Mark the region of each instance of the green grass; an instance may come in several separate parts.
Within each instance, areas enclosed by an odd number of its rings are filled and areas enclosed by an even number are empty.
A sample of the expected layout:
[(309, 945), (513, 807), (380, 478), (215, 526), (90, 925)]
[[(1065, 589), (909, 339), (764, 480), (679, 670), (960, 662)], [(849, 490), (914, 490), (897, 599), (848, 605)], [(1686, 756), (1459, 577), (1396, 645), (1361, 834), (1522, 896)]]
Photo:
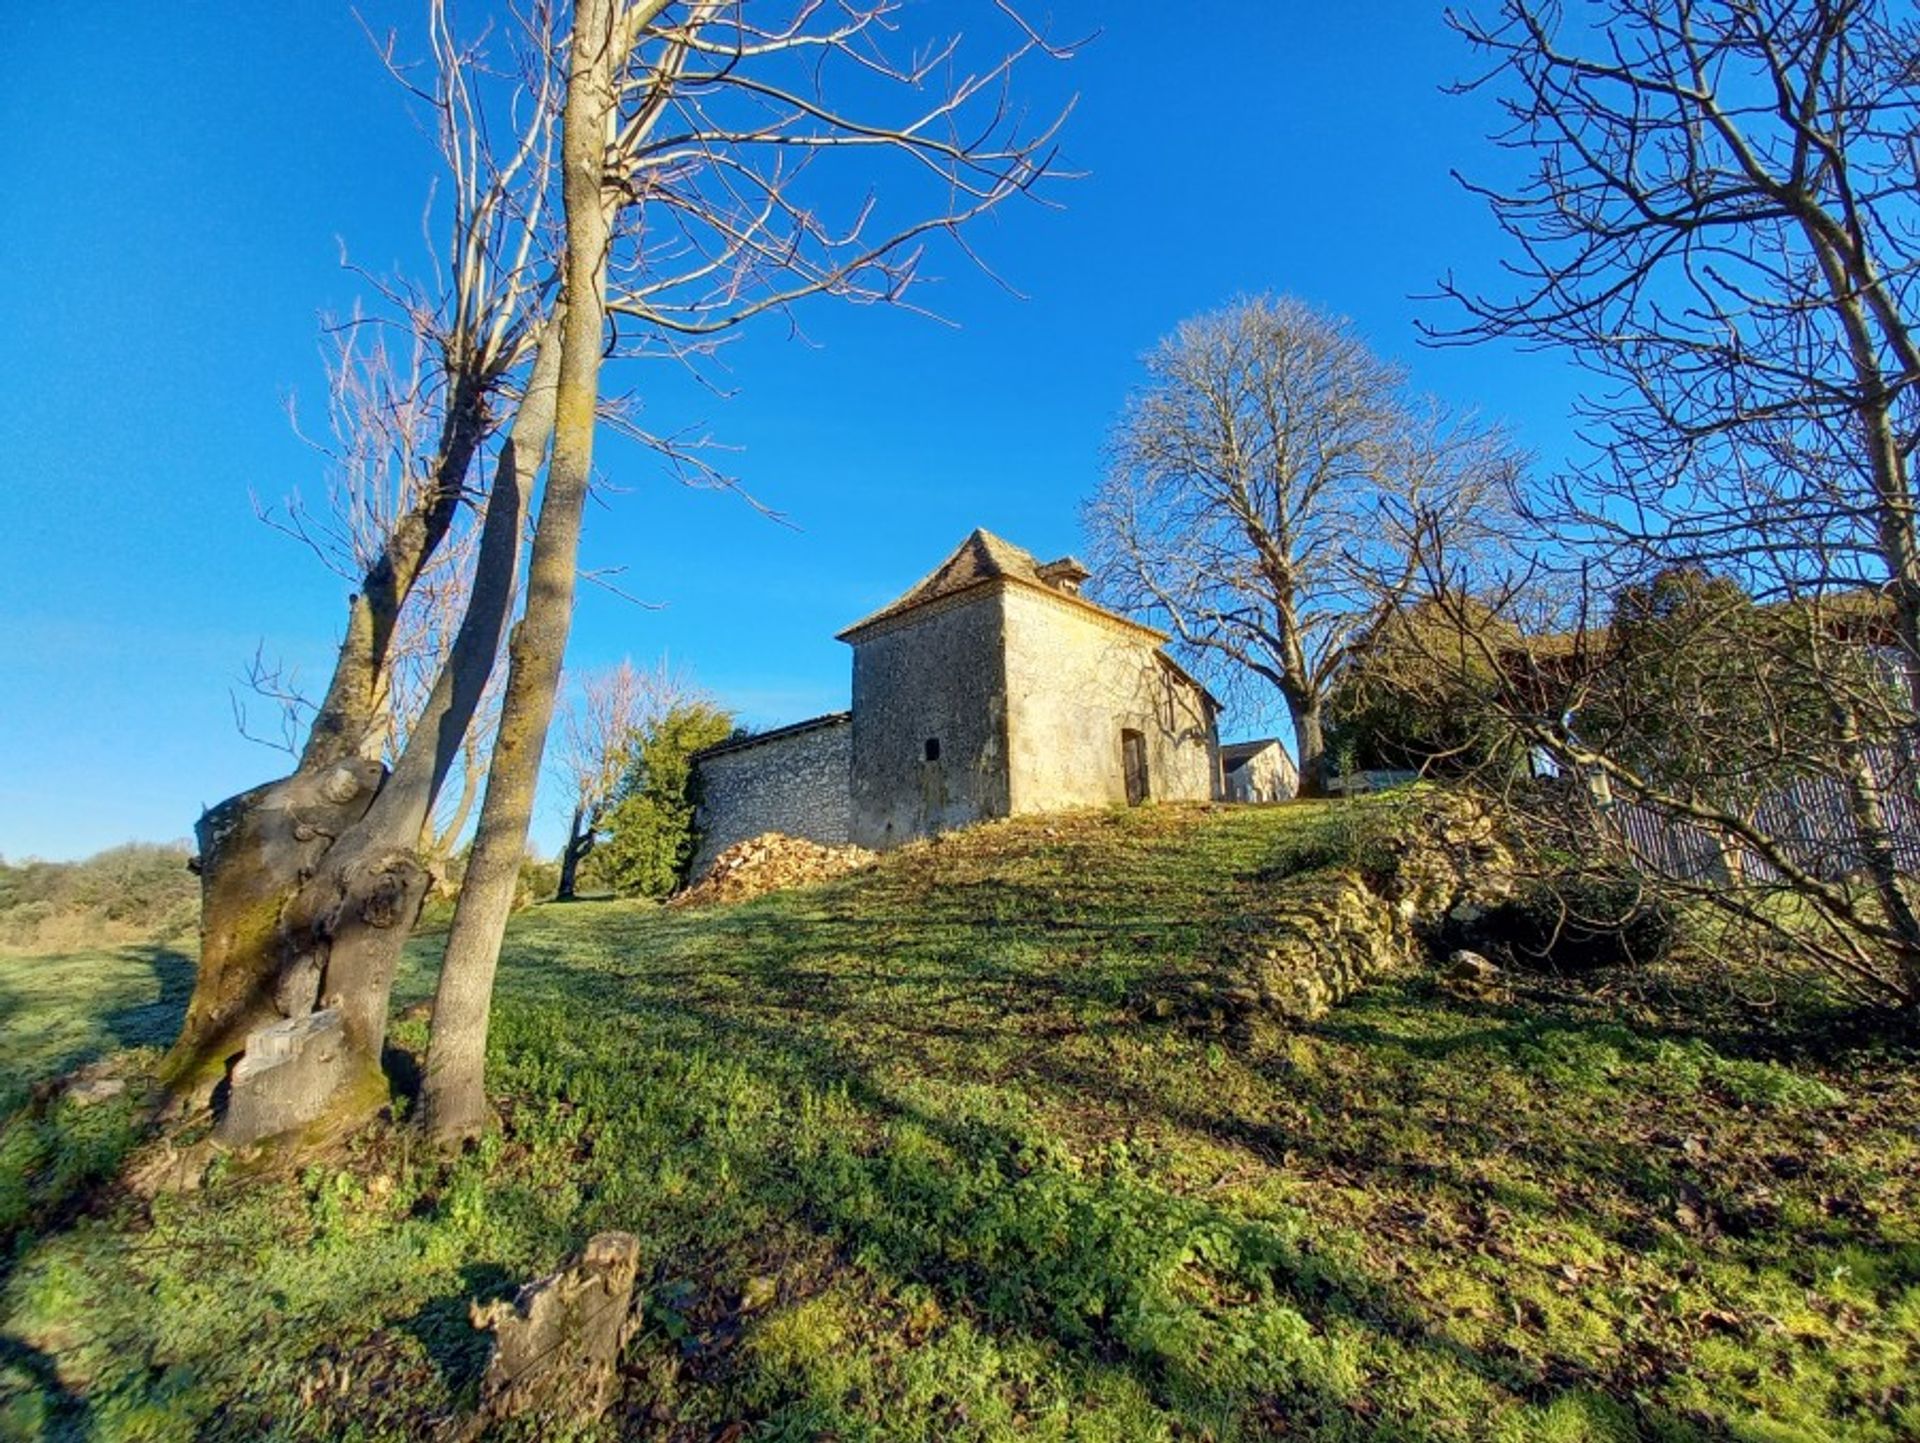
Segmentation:
[[(1316, 1026), (1220, 1030), (1149, 1005), (1209, 975), (1260, 897), (1306, 868), (1364, 851), (1384, 812), (1372, 808), (1156, 809), (995, 826), (890, 856), (873, 873), (732, 908), (696, 912), (614, 903), (538, 908), (514, 922), (501, 972), (489, 1073), (504, 1123), (478, 1150), (448, 1163), (417, 1154), (404, 1129), (376, 1130), (329, 1164), (266, 1180), (219, 1169), (202, 1191), (145, 1205), (109, 1189), (86, 1192), (133, 1137), (133, 1100), (18, 1117), (0, 1139), (0, 1192), (19, 1231), (0, 1288), (0, 1437), (415, 1437), (473, 1397), (485, 1347), (465, 1319), (469, 1299), (503, 1296), (602, 1228), (642, 1237), (646, 1324), (630, 1350), (622, 1404), (593, 1436), (681, 1440), (1247, 1439), (1888, 1440), (1920, 1437), (1920, 1109), (1911, 1055), (1861, 1044), (1811, 1063), (1778, 1030), (1745, 1035), (1682, 972), (1525, 986), (1503, 1000), (1473, 999), (1419, 978), (1376, 986)], [(126, 958), (34, 979), (42, 959), (0, 960), (10, 1088), (96, 1049), (165, 1037), (112, 1021), (180, 990)], [(438, 939), (420, 939), (400, 986), (402, 1007), (429, 992)]]

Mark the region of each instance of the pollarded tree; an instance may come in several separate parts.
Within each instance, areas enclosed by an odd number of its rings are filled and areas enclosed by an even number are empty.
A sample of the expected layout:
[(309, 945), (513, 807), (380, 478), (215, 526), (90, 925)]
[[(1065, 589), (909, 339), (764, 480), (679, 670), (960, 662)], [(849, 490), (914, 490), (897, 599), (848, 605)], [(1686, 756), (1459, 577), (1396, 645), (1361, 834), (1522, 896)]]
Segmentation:
[(1229, 685), (1248, 674), (1270, 684), (1284, 699), (1296, 735), (1303, 794), (1325, 787), (1326, 695), (1357, 639), (1407, 595), (1419, 576), (1418, 555), (1436, 533), (1450, 538), (1455, 556), (1467, 556), (1489, 528), (1517, 462), (1500, 433), (1407, 395), (1403, 372), (1375, 356), (1348, 323), (1291, 298), (1262, 295), (1185, 322), (1146, 356), (1147, 382), (1129, 401), (1111, 436), (1106, 480), (1084, 511), (1104, 596), (1163, 622), (1197, 662)]
[[(610, 409), (599, 380), (602, 356), (696, 349), (717, 332), (814, 295), (897, 303), (913, 289), (927, 242), (1030, 190), (1050, 169), (1052, 125), (1032, 129), (1005, 101), (1014, 69), (1028, 56), (1058, 53), (1006, 6), (990, 6), (1006, 42), (969, 70), (960, 36), (916, 49), (889, 0), (828, 8), (803, 0), (768, 9), (697, 0), (581, 0), (568, 18), (537, 4), (504, 30), (523, 44), (512, 63), (483, 70), (504, 92), (498, 106), (444, 105), (462, 139), (448, 157), (457, 174), (497, 177), (526, 245), (461, 249), (475, 275), (527, 277), (509, 370), (480, 413), (501, 437), (466, 606), (444, 663), (391, 774), (365, 754), (358, 716), (361, 609), (296, 774), (212, 809), (201, 826), (208, 895), (207, 958), (169, 1074), (183, 1094), (209, 1084), (257, 1023), (332, 1006), (343, 1018), (347, 1077), (328, 1109), (344, 1121), (385, 1099), (378, 1064), (394, 967), (425, 887), (419, 837), (483, 694), (511, 616), (533, 481), (552, 445), (480, 819), (436, 1000), (425, 1102), (440, 1136), (462, 1136), (485, 1114), (480, 1081), (493, 969), (521, 855), (569, 626), (596, 421)], [(488, 134), (521, 134), (536, 138), (503, 161), (488, 149)], [(442, 72), (468, 55), (436, 33)], [(367, 591), (385, 596), (393, 568), (381, 561)], [(424, 525), (403, 518), (394, 535), (409, 544)], [(479, 113), (516, 122), (490, 130)], [(450, 463), (432, 473), (461, 484)], [(639, 435), (629, 411), (612, 418)]]
[[(551, 325), (551, 264), (543, 252), (557, 105), (554, 75), (528, 70), (519, 105), (490, 105), (495, 72), (478, 49), (455, 37), (443, 4), (429, 4), (428, 29), (438, 62), (428, 87), (409, 86), (429, 108), (450, 200), (439, 290), (368, 277), (389, 307), (381, 322), (408, 334), (424, 364), (406, 374), (384, 364), (384, 350), (345, 347), (333, 366), (335, 419), (349, 422), (329, 465), (336, 493), (324, 520), (310, 526), (296, 514), (287, 524), (354, 580), (342, 641), (325, 693), (307, 722), (294, 771), (211, 806), (196, 826), (202, 882), (201, 955), (194, 996), (162, 1072), (180, 1103), (203, 1102), (256, 1026), (309, 1011), (333, 989), (326, 962), (338, 945), (411, 921), (411, 880), (440, 785), (460, 752), (504, 631), (530, 466), (545, 448), (537, 404), (530, 419), (515, 399), (541, 389), (527, 367)], [(476, 566), (490, 561), (494, 574), (474, 577), (462, 611), (501, 609), (497, 625), (469, 628), (466, 643), (449, 642), (439, 672), (449, 685), (425, 690), (404, 753), (394, 755), (393, 701), (410, 606), (446, 567), (446, 548), (467, 505), (482, 493), (498, 499), (473, 541)], [(377, 1010), (356, 1009), (355, 1031), (384, 1033), (384, 994)], [(491, 483), (479, 482), (490, 440), (496, 444)], [(386, 757), (407, 773), (405, 786), (389, 786)]]

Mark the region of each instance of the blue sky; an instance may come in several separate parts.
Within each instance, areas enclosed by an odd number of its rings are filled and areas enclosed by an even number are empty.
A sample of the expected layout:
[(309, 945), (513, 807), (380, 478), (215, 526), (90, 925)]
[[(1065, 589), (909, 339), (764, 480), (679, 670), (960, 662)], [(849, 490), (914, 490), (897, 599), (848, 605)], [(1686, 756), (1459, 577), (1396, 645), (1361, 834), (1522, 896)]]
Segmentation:
[[(1097, 481), (1103, 435), (1138, 373), (1138, 355), (1182, 318), (1247, 291), (1284, 290), (1351, 318), (1379, 351), (1408, 363), (1419, 386), (1503, 420), (1551, 467), (1568, 452), (1577, 378), (1554, 359), (1491, 349), (1431, 351), (1416, 344), (1414, 318), (1444, 314), (1415, 300), (1444, 271), (1492, 277), (1500, 242), (1483, 209), (1448, 177), (1452, 166), (1484, 178), (1512, 164), (1484, 140), (1496, 120), (1486, 99), (1440, 93), (1473, 65), (1432, 4), (1331, 6), (1284, 0), (1217, 0), (1176, 25), (1164, 7), (1076, 3), (1051, 7), (1058, 34), (1103, 33), (1072, 63), (1038, 72), (1029, 91), (1040, 106), (1077, 93), (1063, 159), (1086, 178), (1054, 188), (1058, 210), (1019, 204), (983, 224), (973, 239), (1019, 297), (944, 254), (925, 298), (957, 326), (879, 308), (804, 308), (805, 342), (775, 319), (726, 349), (724, 400), (660, 371), (627, 370), (655, 425), (712, 431), (747, 488), (794, 523), (777, 527), (732, 497), (676, 487), (638, 450), (604, 441), (599, 458), (613, 488), (590, 515), (584, 560), (657, 608), (584, 589), (568, 663), (581, 668), (669, 654), (753, 723), (775, 724), (846, 704), (849, 664), (835, 631), (905, 588), (979, 524), (1047, 556), (1080, 548), (1077, 506)], [(0, 856), (73, 857), (126, 839), (184, 837), (201, 806), (274, 775), (283, 759), (237, 736), (228, 697), (257, 646), (321, 684), (343, 612), (343, 583), (254, 518), (251, 500), (318, 486), (317, 461), (290, 433), (283, 400), (321, 401), (315, 318), (355, 300), (338, 245), (372, 268), (418, 267), (431, 151), (345, 4), (56, 5), (28, 0), (0, 53), (0, 186), (9, 260), (0, 270), (0, 323), (13, 361), (0, 397), (0, 443), (12, 463), (0, 520)], [(543, 806), (535, 841), (550, 849), (564, 825), (556, 799)], [(372, 4), (373, 24), (407, 24), (413, 7)], [(942, 20), (960, 0), (911, 6)]]

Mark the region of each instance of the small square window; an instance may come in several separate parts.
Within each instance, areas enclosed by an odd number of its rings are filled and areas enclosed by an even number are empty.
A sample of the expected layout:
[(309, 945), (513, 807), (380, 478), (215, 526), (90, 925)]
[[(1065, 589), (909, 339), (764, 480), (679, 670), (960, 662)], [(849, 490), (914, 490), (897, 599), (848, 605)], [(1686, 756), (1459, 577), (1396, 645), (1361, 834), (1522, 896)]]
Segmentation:
[(940, 758), (940, 741), (936, 738), (930, 738), (925, 741), (924, 748), (924, 759), (929, 762), (937, 762)]

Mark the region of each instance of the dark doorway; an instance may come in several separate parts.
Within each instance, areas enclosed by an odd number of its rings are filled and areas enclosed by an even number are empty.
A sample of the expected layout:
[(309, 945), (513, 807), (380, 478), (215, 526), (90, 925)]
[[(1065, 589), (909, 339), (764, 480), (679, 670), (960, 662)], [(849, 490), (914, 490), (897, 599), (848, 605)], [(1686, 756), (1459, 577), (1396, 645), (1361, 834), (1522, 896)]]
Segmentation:
[(1127, 804), (1136, 806), (1148, 799), (1149, 783), (1144, 733), (1126, 728), (1121, 733), (1122, 760)]

